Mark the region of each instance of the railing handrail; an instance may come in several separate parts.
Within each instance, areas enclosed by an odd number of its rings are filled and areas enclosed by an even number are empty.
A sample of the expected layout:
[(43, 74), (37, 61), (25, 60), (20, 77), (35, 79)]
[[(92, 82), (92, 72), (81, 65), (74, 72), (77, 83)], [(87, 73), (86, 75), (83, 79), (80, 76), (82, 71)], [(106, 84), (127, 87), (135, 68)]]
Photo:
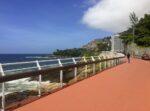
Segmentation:
[[(2, 66), (13, 65), (25, 64), (36, 63), (36, 61), (26, 61), (24, 62), (19, 62), (5, 63), (1, 63)], [(48, 60), (37, 60), (40, 62), (46, 62), (57, 61), (57, 59), (52, 59)], [(62, 58), (64, 59), (60, 58), (60, 60), (71, 60), (72, 58), (79, 59), (83, 57), (72, 57), (70, 58)]]
[[(6, 67), (19, 65), (28, 65), (26, 64), (32, 65), (30, 64), (34, 65), (33, 64), (36, 66), (37, 65), (37, 61), (40, 63), (38, 64), (47, 63), (49, 62), (49, 64), (47, 65), (42, 66), (44, 65), (40, 65), (40, 67), (49, 66), (56, 66), (56, 64), (59, 65), (58, 60), (58, 59), (52, 59), (50, 60), (41, 60), (29, 61), (19, 62), (5, 63), (1, 63), (2, 68), (3, 67)], [(3, 69), (4, 73), (9, 72), (13, 71), (11, 72), (20, 71), (26, 71), (23, 69), (27, 69), (30, 70), (31, 69), (32, 71), (33, 67), (33, 66), (28, 67), (28, 66), (22, 68), (18, 68), (6, 70)], [(60, 59), (62, 62), (62, 64), (68, 64), (68, 62), (63, 62), (63, 61), (72, 60), (72, 59), (73, 58), (76, 59), (74, 60), (78, 59), (82, 59), (82, 57), (76, 57), (72, 57), (72, 58), (64, 58), (62, 59), (63, 58)], [(55, 63), (51, 63), (50, 65), (50, 62), (57, 62)], [(74, 63), (73, 61), (71, 62)], [(71, 63), (70, 61), (69, 63)]]
[(25, 62), (17, 62), (7, 63), (3, 63), (0, 65), (4, 66), (11, 65), (16, 65), (25, 64), (36, 63), (36, 61), (27, 61)]
[[(21, 62), (7, 63), (2, 63), (1, 65), (2, 69), (4, 65), (4, 67), (6, 67), (20, 65), (28, 65), (26, 64), (32, 65), (30, 64), (37, 66), (37, 61), (39, 62), (39, 64), (43, 63), (52, 62), (57, 62), (55, 63), (51, 63), (50, 65), (50, 63), (45, 66), (56, 66), (57, 63), (59, 65), (58, 59), (53, 59), (51, 60), (44, 60), (29, 61)], [(80, 61), (76, 61), (78, 59), (85, 59), (83, 58), (87, 59), (86, 61), (90, 60), (89, 59), (92, 60), (92, 58), (90, 58), (93, 57), (95, 59), (97, 57), (97, 58), (101, 56), (93, 56), (92, 56), (91, 57), (73, 57), (71, 58), (72, 57), (69, 58), (62, 58), (64, 59), (60, 58), (59, 60), (61, 61), (62, 65), (67, 65), (68, 63), (71, 64), (69, 63), (74, 63), (73, 60), (72, 58), (74, 58), (74, 59), (78, 64)], [(26, 71), (23, 69), (27, 69), (30, 70), (31, 69), (32, 70), (34, 66), (29, 66), (31, 67), (25, 66), (24, 66), (21, 68), (9, 69), (5, 70), (7, 69), (3, 69), (4, 72), (4, 73), (12, 71), (14, 72), (17, 71)], [(72, 60), (71, 62), (64, 62), (68, 60)], [(41, 67), (45, 67), (42, 65), (39, 66)], [(117, 57), (116, 55), (115, 57)]]
[(20, 79), (31, 77), (40, 75), (49, 74), (52, 72), (54, 72), (67, 69), (71, 68), (78, 67), (91, 64), (105, 61), (117, 59), (122, 58), (124, 58), (124, 56), (120, 57), (117, 57), (106, 59), (91, 61), (83, 62), (75, 64), (68, 65), (64, 66), (60, 66), (52, 68), (43, 69), (34, 71), (24, 72), (19, 73), (10, 75), (0, 76), (0, 83), (2, 83), (15, 80)]

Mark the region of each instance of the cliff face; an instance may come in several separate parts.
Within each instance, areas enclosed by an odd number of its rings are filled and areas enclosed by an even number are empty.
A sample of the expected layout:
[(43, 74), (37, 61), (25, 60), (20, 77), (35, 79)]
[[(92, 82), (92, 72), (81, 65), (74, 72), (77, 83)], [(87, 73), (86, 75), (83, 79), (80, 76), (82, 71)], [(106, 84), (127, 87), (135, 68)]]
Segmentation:
[(57, 49), (54, 53), (53, 51), (53, 55), (57, 56), (58, 57), (73, 57), (86, 56), (90, 56), (99, 54), (101, 51), (109, 51), (111, 50), (111, 46), (110, 37), (106, 37), (101, 39), (96, 39), (92, 41), (80, 48), (69, 49), (61, 50)]
[(112, 38), (110, 37), (106, 37), (104, 38), (96, 39), (83, 46), (82, 48), (89, 49), (87, 50), (101, 51), (110, 50), (111, 44), (110, 39)]

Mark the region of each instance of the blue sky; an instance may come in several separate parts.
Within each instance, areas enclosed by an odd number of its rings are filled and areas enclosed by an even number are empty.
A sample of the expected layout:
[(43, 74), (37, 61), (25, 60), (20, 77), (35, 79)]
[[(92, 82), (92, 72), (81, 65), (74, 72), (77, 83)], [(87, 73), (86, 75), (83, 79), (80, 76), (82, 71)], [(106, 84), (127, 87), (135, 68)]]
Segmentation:
[(107, 32), (100, 30), (89, 28), (85, 25), (81, 23), (81, 21), (85, 11), (90, 7), (90, 4), (86, 4), (86, 0), (0, 0), (0, 53), (50, 53), (56, 50), (56, 49), (77, 48), (82, 46), (92, 40), (96, 38), (99, 38), (113, 34), (111, 32)]

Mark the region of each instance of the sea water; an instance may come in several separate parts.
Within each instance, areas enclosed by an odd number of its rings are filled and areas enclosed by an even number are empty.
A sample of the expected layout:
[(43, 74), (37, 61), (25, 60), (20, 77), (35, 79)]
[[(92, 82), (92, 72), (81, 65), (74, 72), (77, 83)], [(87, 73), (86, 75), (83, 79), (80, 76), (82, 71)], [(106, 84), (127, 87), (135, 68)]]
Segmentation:
[[(5, 63), (23, 62), (34, 61), (39, 60), (37, 61), (44, 60), (53, 60), (49, 62), (46, 62), (40, 63), (40, 66), (49, 65), (52, 65), (53, 68), (53, 64), (58, 64), (59, 67), (59, 65), (56, 57), (51, 55), (45, 54), (0, 54), (0, 63), (4, 64)], [(5, 83), (5, 90), (6, 94), (14, 92), (18, 92), (26, 90), (32, 90), (30, 89), (34, 90), (38, 88), (39, 82), (36, 80), (32, 80), (29, 78), (25, 78), (23, 79), (22, 79), (11, 81)], [(36, 65), (36, 63), (33, 63), (29, 64), (23, 64), (3, 66), (3, 70), (5, 71), (14, 69), (23, 68), (32, 67), (37, 67), (33, 70), (38, 70), (37, 66)], [(68, 63), (66, 62), (73, 64), (73, 60), (71, 59), (66, 59), (68, 60), (64, 60), (60, 61), (65, 65), (69, 65), (65, 63)], [(9, 72), (5, 72), (5, 75), (15, 74), (19, 72), (15, 72), (11, 71)], [(42, 81), (43, 84), (47, 84), (51, 82), (52, 81)], [(2, 89), (2, 84), (0, 84), (0, 96), (2, 93), (1, 94)], [(51, 66), (47, 66), (49, 67)]]
[(42, 60), (47, 60), (55, 58), (55, 56), (48, 54), (0, 54), (0, 63), (6, 63), (21, 62), (27, 61)]
[[(2, 64), (7, 63), (22, 62), (32, 61), (41, 60), (47, 60), (56, 59), (56, 57), (52, 55), (48, 54), (0, 54), (0, 63)], [(23, 78), (25, 79), (21, 79), (8, 82), (5, 83), (5, 90), (6, 94), (8, 93), (20, 91), (26, 90), (35, 89), (37, 88), (39, 83), (37, 82), (39, 81), (30, 81), (30, 78)], [(21, 65), (9, 66), (3, 66), (3, 70), (10, 70), (16, 68), (16, 69), (19, 68), (27, 67), (32, 66), (36, 65), (34, 64), (35, 65), (29, 64), (26, 67), (26, 63), (25, 65)], [(2, 84), (0, 84), (0, 95), (1, 97), (2, 85)], [(9, 72), (8, 74), (13, 74), (13, 72)], [(4, 74), (7, 75), (7, 73)]]

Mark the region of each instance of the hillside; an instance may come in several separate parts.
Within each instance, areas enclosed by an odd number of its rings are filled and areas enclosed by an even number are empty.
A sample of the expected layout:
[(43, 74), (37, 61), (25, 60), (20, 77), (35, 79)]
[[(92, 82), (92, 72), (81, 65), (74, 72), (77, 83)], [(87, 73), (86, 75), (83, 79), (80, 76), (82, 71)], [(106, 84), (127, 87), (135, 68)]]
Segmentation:
[(111, 48), (111, 42), (110, 41), (111, 37), (103, 37), (105, 38), (96, 39), (83, 46), (82, 48), (89, 50), (100, 51), (110, 50)]
[(105, 38), (97, 39), (96, 39), (92, 41), (80, 48), (76, 48), (61, 50), (57, 49), (54, 53), (53, 51), (53, 55), (60, 57), (75, 57), (84, 56), (88, 56), (99, 55), (101, 51), (107, 51), (111, 50), (111, 45), (110, 38), (112, 37), (103, 37)]

